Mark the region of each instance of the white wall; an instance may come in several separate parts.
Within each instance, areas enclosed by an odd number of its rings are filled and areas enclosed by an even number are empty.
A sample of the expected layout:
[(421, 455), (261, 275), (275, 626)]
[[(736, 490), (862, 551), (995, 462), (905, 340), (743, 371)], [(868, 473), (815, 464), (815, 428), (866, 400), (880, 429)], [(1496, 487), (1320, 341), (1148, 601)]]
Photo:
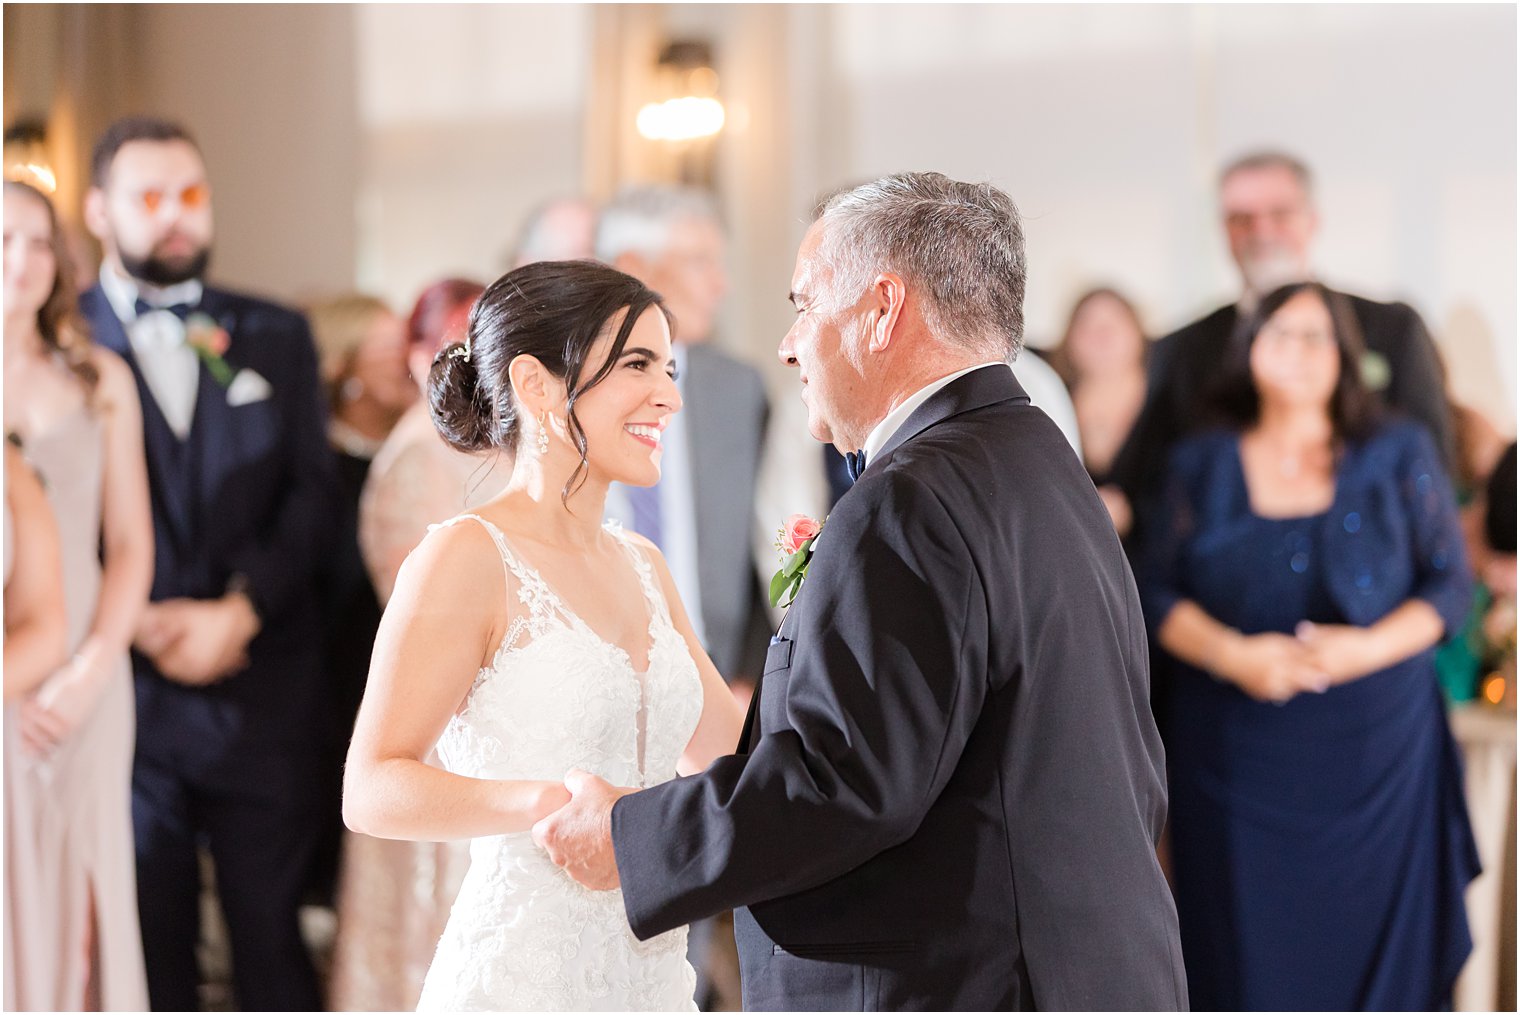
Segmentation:
[(406, 312), (423, 286), (452, 273), (488, 282), (510, 267), (509, 255), (522, 221), (534, 206), (547, 197), (580, 192), (582, 177), (582, 130), (591, 24), (591, 9), (581, 5), (363, 5), (355, 8), (363, 163), (359, 194), (360, 248), (357, 281)]
[(1516, 20), (1513, 6), (859, 6), (795, 9), (795, 37), (818, 52), (791, 62), (809, 122), (798, 121), (799, 193), (898, 170), (933, 168), (961, 178), (990, 179), (1010, 192), (1025, 215), (1030, 255), (1029, 334), (1036, 345), (1057, 337), (1073, 296), (1093, 282), (1112, 281), (1136, 297), (1153, 331), (1163, 332), (1237, 293), (1213, 208), (1214, 175), (1220, 163), (1250, 147), (1280, 146), (1301, 154), (1316, 170), (1324, 228), (1315, 259), (1326, 280), (1374, 297), (1407, 299), (1422, 311), (1447, 353), (1457, 393), (1514, 427), (1516, 355)]

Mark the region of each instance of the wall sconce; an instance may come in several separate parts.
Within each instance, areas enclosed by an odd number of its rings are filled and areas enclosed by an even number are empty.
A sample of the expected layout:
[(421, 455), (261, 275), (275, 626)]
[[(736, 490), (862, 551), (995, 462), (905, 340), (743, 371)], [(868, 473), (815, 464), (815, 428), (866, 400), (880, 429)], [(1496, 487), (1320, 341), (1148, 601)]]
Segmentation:
[(705, 42), (679, 41), (668, 44), (660, 55), (658, 62), (659, 93), (668, 96), (664, 100), (645, 104), (637, 114), (636, 126), (641, 136), (653, 141), (686, 142), (715, 136), (722, 130), (726, 117), (723, 105), (717, 98), (718, 76), (712, 65), (711, 47)]
[(57, 190), (57, 180), (47, 148), (46, 128), (42, 120), (26, 119), (15, 122), (3, 132), (4, 179), (26, 183), (52, 196)]

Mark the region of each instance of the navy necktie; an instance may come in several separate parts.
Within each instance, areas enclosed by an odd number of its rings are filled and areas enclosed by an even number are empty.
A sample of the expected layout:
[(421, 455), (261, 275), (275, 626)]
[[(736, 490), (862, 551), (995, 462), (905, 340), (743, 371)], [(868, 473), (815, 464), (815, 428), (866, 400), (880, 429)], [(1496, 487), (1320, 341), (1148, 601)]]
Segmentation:
[(849, 452), (845, 453), (846, 467), (852, 481), (858, 480), (866, 466), (866, 452), (862, 450), (857, 452)]
[(147, 313), (162, 310), (170, 312), (183, 322), (187, 319), (194, 308), (190, 303), (177, 303), (160, 307), (151, 304), (139, 297), (135, 300), (134, 305), (137, 316), (141, 316)]

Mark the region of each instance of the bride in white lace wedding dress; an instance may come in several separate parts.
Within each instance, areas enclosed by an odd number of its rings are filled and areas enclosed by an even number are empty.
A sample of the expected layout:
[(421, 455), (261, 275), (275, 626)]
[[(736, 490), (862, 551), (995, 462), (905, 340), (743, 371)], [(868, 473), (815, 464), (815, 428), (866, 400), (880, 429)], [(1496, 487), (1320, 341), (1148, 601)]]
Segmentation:
[[(395, 838), (471, 840), (471, 864), (424, 985), (419, 1010), (692, 1010), (694, 983), (684, 928), (640, 943), (630, 931), (619, 891), (595, 892), (579, 886), (532, 842), (530, 827), (566, 801), (565, 773), (578, 768), (624, 787), (645, 787), (700, 768), (735, 747), (741, 722), (739, 707), (698, 644), (659, 552), (646, 540), (599, 523), (610, 481), (648, 485), (658, 479), (660, 433), (681, 401), (670, 374), (670, 330), (656, 296), (629, 277), (586, 261), (519, 268), (488, 289), (472, 315), (469, 343), (440, 353), (430, 382), (434, 420), (447, 440), (464, 450), (500, 449), (514, 454), (512, 478), (502, 496), (431, 531), (402, 568), (382, 626), (348, 761), (344, 818), (359, 831)], [(446, 771), (422, 763), (435, 744)]]

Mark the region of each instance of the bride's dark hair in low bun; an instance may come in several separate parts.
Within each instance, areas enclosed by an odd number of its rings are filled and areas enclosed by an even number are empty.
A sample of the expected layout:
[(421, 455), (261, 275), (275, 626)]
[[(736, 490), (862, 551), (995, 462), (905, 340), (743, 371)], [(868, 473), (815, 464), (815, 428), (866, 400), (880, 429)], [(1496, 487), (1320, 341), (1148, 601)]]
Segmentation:
[[(622, 353), (634, 324), (651, 306), (670, 316), (660, 296), (635, 278), (592, 260), (530, 263), (508, 273), (491, 284), (472, 306), (465, 343), (448, 344), (436, 355), (429, 376), (429, 399), (433, 424), (450, 445), (466, 453), (496, 449), (516, 453), (522, 433), (507, 369), (518, 355), (532, 355), (567, 386), (567, 430), (581, 454), (581, 464), (562, 493), (566, 499), (583, 478), (587, 465), (586, 437), (575, 413), (575, 400), (606, 377)], [(626, 307), (627, 312), (605, 360), (588, 371), (586, 361), (607, 322)]]

